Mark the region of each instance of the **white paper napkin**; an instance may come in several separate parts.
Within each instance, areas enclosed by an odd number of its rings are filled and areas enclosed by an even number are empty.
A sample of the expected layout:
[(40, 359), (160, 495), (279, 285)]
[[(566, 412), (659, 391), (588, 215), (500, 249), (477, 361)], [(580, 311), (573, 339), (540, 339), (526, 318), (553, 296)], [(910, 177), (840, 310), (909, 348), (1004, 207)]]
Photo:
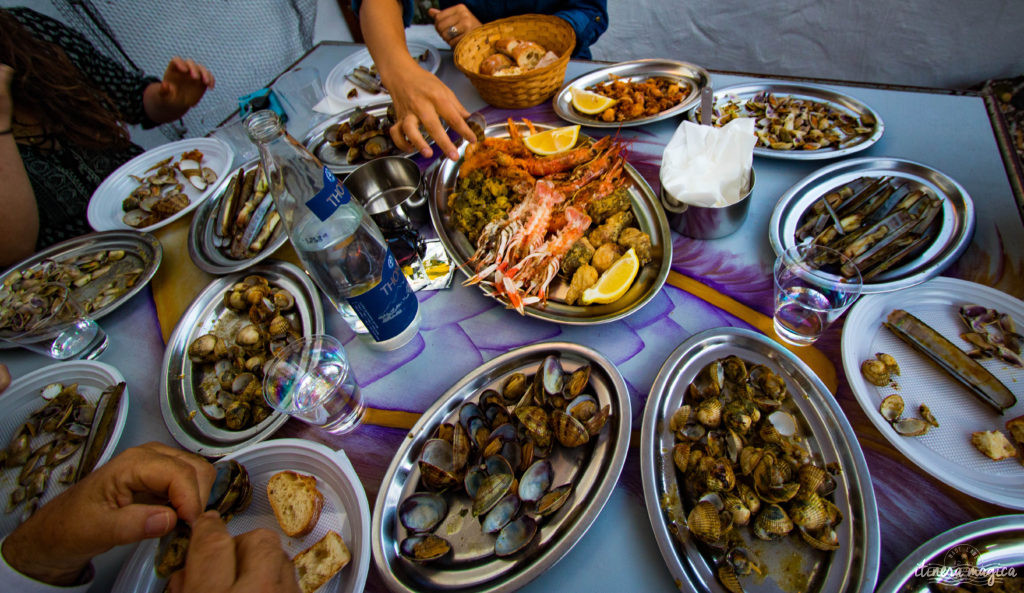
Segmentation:
[(752, 165), (753, 151), (756, 141), (754, 133), (754, 118), (735, 118), (721, 128), (699, 125), (686, 120), (682, 122), (664, 149), (660, 175), (661, 184), (670, 197), (682, 203), (706, 207), (723, 207), (739, 201), (743, 193)]

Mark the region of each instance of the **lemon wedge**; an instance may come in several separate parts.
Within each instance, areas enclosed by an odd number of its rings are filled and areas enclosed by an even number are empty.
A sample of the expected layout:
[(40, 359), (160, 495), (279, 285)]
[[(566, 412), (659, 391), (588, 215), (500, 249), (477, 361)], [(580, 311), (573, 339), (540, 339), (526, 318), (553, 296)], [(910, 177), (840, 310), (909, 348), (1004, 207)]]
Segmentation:
[(596, 304), (605, 304), (613, 302), (622, 297), (630, 287), (639, 270), (640, 264), (634, 249), (630, 249), (599, 277), (597, 283), (583, 292), (581, 300), (583, 305)]
[(581, 113), (589, 115), (595, 115), (601, 113), (616, 103), (616, 100), (610, 98), (590, 91), (573, 88), (571, 90), (573, 107)]
[(554, 155), (572, 148), (577, 142), (579, 135), (580, 125), (575, 125), (544, 131), (527, 137), (524, 141), (528, 149), (534, 153), (540, 155)]

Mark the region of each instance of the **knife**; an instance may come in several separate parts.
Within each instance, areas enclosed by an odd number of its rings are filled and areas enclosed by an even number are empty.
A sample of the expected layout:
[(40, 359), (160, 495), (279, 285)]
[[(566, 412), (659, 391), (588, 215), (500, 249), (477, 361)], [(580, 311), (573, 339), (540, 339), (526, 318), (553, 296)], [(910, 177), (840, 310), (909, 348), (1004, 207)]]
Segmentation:
[(700, 125), (712, 125), (713, 95), (713, 91), (709, 86), (705, 86), (701, 91), (701, 102)]
[(116, 385), (106, 388), (97, 402), (96, 411), (90, 432), (85, 443), (81, 460), (74, 478), (74, 484), (91, 472), (109, 442), (112, 432), (113, 424), (117, 417), (119, 405), (126, 386), (125, 382), (121, 382)]

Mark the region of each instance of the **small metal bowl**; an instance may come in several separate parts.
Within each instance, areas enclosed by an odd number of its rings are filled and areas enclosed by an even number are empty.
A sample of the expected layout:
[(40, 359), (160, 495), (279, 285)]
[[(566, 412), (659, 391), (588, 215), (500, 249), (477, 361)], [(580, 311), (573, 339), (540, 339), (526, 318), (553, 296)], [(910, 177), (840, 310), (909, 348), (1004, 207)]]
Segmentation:
[(731, 234), (740, 228), (746, 219), (750, 204), (750, 197), (754, 188), (755, 176), (753, 168), (751, 168), (747, 184), (740, 199), (735, 203), (722, 207), (703, 207), (686, 204), (679, 201), (662, 187), (661, 192), (661, 201), (667, 215), (669, 223), (673, 230), (687, 237), (704, 240), (721, 238)]
[(422, 185), (422, 174), (418, 166), (411, 160), (403, 157), (392, 156), (375, 159), (360, 166), (345, 179), (344, 185), (361, 204), (382, 231), (406, 228), (418, 228), (429, 219), (426, 194)]

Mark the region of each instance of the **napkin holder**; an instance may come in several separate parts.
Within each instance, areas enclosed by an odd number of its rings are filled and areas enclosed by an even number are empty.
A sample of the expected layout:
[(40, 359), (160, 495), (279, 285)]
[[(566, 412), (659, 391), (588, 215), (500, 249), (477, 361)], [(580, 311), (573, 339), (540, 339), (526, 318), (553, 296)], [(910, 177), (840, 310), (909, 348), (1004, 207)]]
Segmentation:
[(747, 216), (755, 180), (754, 170), (751, 168), (746, 184), (738, 201), (723, 207), (706, 207), (682, 203), (662, 186), (661, 191), (661, 201), (672, 229), (681, 234), (690, 238), (704, 240), (721, 238), (730, 235), (741, 227)]

